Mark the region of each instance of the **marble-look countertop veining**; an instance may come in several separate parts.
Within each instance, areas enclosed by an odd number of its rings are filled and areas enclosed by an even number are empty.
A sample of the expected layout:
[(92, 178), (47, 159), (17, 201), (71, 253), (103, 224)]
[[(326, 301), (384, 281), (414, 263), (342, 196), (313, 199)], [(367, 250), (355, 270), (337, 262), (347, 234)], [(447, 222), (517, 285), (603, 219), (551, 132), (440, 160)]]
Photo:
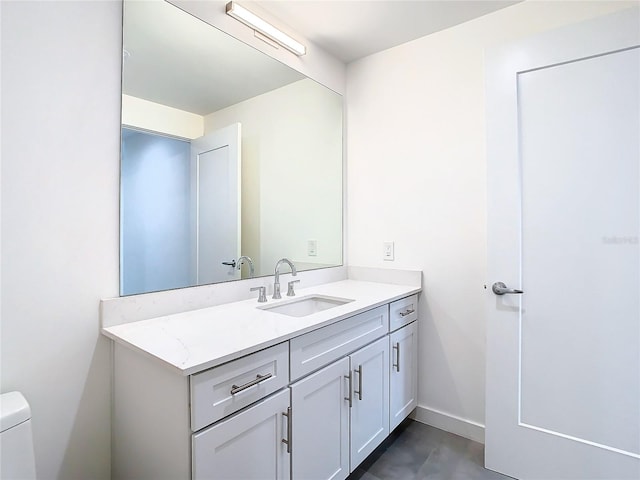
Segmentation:
[(293, 317), (256, 308), (260, 306), (270, 306), (295, 299), (284, 295), (282, 300), (273, 300), (268, 296), (268, 303), (258, 303), (256, 299), (242, 301), (103, 328), (102, 333), (116, 342), (153, 357), (181, 375), (189, 375), (265, 348), (386, 303), (420, 292), (421, 287), (351, 280), (344, 280), (295, 291), (297, 297), (315, 294), (346, 298), (355, 301), (303, 317)]

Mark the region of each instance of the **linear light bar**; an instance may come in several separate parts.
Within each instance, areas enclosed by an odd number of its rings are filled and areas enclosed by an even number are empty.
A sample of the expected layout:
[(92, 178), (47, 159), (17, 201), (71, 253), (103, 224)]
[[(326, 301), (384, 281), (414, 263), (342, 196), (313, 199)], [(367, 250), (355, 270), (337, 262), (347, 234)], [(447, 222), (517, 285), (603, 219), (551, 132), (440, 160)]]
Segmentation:
[(306, 47), (302, 44), (250, 11), (233, 1), (226, 4), (226, 13), (232, 17), (268, 37), (296, 55), (301, 56), (306, 54)]

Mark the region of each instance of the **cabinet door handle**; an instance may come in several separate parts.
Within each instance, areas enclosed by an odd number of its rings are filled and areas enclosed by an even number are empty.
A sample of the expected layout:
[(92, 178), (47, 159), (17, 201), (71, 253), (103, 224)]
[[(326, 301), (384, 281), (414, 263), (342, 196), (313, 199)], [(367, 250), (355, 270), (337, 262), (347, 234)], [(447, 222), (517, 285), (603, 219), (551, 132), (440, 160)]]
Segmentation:
[(358, 399), (362, 401), (362, 365), (359, 365), (359, 367), (353, 371), (358, 373), (358, 390), (353, 392), (358, 394)]
[(292, 428), (292, 424), (291, 407), (288, 407), (286, 412), (283, 412), (282, 415), (287, 418), (287, 437), (288, 438), (280, 440), (283, 441), (281, 442), (287, 445), (287, 453), (291, 454), (291, 444)]
[(397, 343), (393, 346), (393, 350), (396, 350), (396, 362), (392, 364), (392, 367), (395, 367), (397, 372), (400, 372), (400, 342), (395, 342)]
[(233, 385), (230, 392), (231, 395), (234, 395), (251, 387), (258, 384), (263, 381), (267, 380), (273, 376), (270, 372), (269, 374), (263, 375), (258, 374), (255, 379), (241, 386)]
[(344, 400), (347, 400), (349, 404), (349, 408), (353, 407), (352, 406), (352, 402), (353, 398), (352, 393), (353, 389), (352, 380), (352, 374), (350, 370), (348, 377), (346, 374), (344, 378), (348, 379), (348, 391), (349, 389), (348, 397), (345, 397)]
[(407, 310), (403, 312), (399, 312), (399, 315), (402, 317), (404, 317), (411, 314), (415, 312), (415, 309), (407, 309)]

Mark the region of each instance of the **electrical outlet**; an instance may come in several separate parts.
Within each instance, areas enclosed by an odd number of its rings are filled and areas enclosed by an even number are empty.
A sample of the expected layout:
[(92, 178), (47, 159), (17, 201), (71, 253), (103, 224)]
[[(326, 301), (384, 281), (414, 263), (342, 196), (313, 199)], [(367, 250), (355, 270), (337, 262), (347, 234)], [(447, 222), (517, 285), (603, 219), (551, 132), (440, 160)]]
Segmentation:
[(307, 245), (307, 252), (308, 256), (317, 256), (317, 241), (315, 240), (308, 240)]
[(394, 259), (394, 242), (383, 242), (383, 260), (388, 261), (393, 261)]

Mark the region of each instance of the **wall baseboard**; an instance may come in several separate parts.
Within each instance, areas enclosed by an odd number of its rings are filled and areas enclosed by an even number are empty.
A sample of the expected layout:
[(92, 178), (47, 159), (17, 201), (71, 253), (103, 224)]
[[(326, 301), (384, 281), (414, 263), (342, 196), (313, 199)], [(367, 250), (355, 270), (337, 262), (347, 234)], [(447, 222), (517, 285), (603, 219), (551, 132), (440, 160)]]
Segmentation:
[(414, 420), (466, 438), (484, 444), (484, 438), (485, 428), (482, 424), (466, 419), (444, 412), (422, 406), (417, 406), (410, 416)]

